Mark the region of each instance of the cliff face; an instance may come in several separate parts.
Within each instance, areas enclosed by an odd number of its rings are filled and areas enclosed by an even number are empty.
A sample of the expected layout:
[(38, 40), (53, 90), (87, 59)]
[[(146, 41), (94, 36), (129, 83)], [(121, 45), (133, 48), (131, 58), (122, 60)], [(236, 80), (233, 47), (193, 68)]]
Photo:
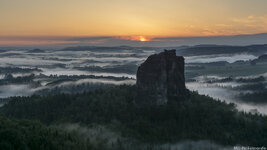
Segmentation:
[(185, 94), (186, 89), (185, 85), (184, 72), (184, 58), (181, 56), (176, 56), (176, 50), (165, 50), (164, 52), (157, 54), (152, 55), (148, 57), (146, 61), (138, 68), (137, 75), (137, 85), (138, 93), (139, 97), (144, 97), (146, 102), (156, 104), (158, 105), (167, 103), (169, 99), (174, 99), (181, 96)]

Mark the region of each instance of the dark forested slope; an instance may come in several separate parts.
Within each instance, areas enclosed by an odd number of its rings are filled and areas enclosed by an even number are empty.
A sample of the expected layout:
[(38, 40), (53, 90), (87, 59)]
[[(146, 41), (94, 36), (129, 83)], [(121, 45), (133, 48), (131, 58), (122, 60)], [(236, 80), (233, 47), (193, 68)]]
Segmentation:
[(112, 125), (113, 129), (122, 133), (122, 135), (135, 138), (142, 141), (155, 143), (168, 142), (175, 142), (183, 140), (210, 140), (222, 144), (229, 145), (242, 144), (240, 145), (261, 146), (266, 145), (267, 141), (267, 118), (260, 115), (255, 115), (238, 112), (235, 108), (233, 104), (227, 104), (212, 99), (212, 98), (199, 95), (191, 91), (189, 100), (184, 102), (172, 101), (165, 105), (151, 106), (147, 106), (141, 107), (134, 104), (135, 94), (135, 86), (118, 86), (118, 87), (95, 91), (81, 94), (69, 95), (62, 94), (53, 96), (14, 97), (10, 102), (1, 109), (1, 114), (8, 117), (38, 120), (46, 124), (53, 124), (65, 122), (79, 122), (87, 125), (91, 124)]
[(0, 117), (0, 149), (3, 150), (90, 150), (94, 148), (88, 142), (84, 142), (76, 136), (72, 134), (50, 127), (47, 127), (38, 122), (33, 121), (21, 120), (9, 119)]

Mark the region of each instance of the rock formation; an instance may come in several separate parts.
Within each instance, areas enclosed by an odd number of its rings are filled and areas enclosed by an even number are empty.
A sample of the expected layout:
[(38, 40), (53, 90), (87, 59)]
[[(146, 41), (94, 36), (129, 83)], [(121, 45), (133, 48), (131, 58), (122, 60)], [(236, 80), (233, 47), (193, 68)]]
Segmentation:
[(176, 99), (181, 96), (185, 95), (186, 91), (184, 75), (184, 58), (181, 56), (176, 56), (176, 50), (165, 50), (163, 53), (156, 54), (149, 56), (145, 62), (139, 66), (137, 73), (137, 83), (138, 99), (137, 103), (150, 103), (154, 104), (159, 105), (167, 103), (171, 99)]

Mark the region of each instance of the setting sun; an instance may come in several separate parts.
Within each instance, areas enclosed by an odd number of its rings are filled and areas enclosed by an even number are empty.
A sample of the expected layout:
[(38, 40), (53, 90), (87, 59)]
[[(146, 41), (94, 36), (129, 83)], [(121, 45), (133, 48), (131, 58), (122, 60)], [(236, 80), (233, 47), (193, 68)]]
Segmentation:
[(139, 41), (143, 42), (148, 41), (148, 39), (142, 36), (140, 36), (139, 39)]

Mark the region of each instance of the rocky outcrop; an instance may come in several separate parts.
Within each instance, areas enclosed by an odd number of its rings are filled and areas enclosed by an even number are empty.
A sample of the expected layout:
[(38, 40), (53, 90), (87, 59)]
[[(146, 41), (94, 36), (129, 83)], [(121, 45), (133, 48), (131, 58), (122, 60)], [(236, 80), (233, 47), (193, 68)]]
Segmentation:
[(145, 62), (139, 66), (137, 73), (137, 87), (139, 100), (136, 102), (141, 103), (150, 103), (159, 105), (167, 103), (171, 99), (176, 99), (184, 95), (186, 91), (184, 73), (184, 58), (181, 56), (176, 56), (176, 50), (165, 50), (163, 53), (156, 54), (149, 56)]

